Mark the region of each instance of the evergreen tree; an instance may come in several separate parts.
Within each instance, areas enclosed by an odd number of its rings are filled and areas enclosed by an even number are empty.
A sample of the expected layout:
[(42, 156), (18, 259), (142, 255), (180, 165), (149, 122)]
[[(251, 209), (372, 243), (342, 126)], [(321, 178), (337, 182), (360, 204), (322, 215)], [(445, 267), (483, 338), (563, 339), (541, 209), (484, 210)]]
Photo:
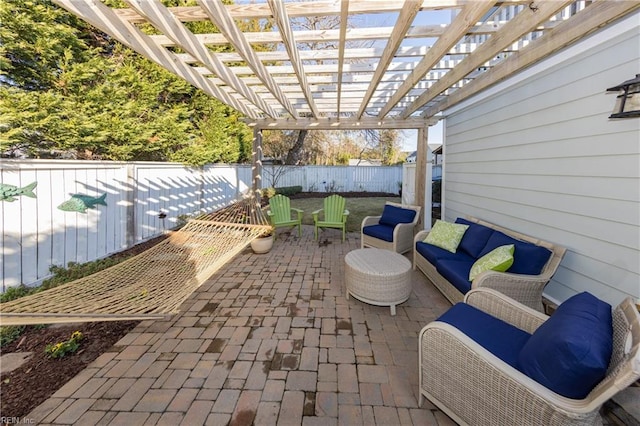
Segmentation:
[(200, 165), (212, 162), (230, 162), (247, 161), (250, 156), (252, 132), (240, 119), (239, 113), (216, 100), (206, 96), (184, 81), (99, 32), (48, 1), (29, 1), (0, 2), (0, 47), (2, 54), (0, 61), (0, 150), (4, 156), (23, 155), (30, 157), (67, 157), (84, 159), (182, 161), (192, 165)]

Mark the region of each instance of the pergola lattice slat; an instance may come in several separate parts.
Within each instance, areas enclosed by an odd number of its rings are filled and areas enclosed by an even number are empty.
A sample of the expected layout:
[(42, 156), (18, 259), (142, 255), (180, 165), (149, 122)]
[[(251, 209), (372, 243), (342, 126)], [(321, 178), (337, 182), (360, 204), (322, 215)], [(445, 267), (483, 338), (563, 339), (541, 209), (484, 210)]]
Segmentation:
[[(374, 128), (407, 128), (407, 124), (399, 125), (405, 119), (419, 128), (432, 122), (429, 117), (456, 104), (589, 33), (596, 10), (611, 17), (603, 25), (632, 12), (638, 2), (622, 2), (573, 0), (526, 1), (398, 0), (345, 0), (341, 1), (259, 0), (249, 4), (224, 5), (221, 0), (197, 0), (197, 6), (166, 7), (158, 0), (128, 0), (129, 8), (111, 8), (97, 0), (53, 0), (58, 4), (214, 97), (245, 114), (249, 123), (261, 128), (273, 128), (275, 119), (280, 129), (298, 120), (308, 126), (353, 129), (366, 123)], [(303, 29), (293, 20), (308, 18), (312, 21), (325, 16), (335, 18), (336, 26), (326, 29)], [(276, 25), (262, 30), (241, 31), (239, 21), (247, 19), (270, 19)], [(214, 23), (220, 33), (202, 33), (190, 32), (186, 23), (198, 21)], [(435, 10), (450, 11), (451, 18), (439, 24), (423, 17)], [(370, 26), (369, 22), (379, 16), (395, 17), (395, 25)], [(572, 29), (560, 44), (555, 40), (566, 22), (571, 22)], [(152, 25), (161, 34), (146, 34), (138, 26), (145, 23)], [(212, 51), (213, 46), (225, 46), (225, 52)], [(264, 45), (271, 44), (274, 50), (262, 51)], [(529, 49), (532, 45), (557, 47)], [(369, 47), (353, 45), (365, 42)], [(358, 28), (358, 21), (368, 24)]]

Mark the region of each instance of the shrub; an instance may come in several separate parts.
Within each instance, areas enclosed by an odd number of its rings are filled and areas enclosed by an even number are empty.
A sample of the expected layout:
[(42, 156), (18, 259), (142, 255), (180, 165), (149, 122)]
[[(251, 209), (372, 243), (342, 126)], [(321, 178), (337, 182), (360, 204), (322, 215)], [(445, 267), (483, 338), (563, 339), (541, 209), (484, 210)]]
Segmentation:
[(74, 262), (69, 262), (66, 268), (54, 265), (50, 266), (50, 271), (54, 274), (51, 278), (44, 280), (42, 284), (39, 288), (39, 291), (56, 287), (62, 284), (76, 280), (92, 274), (122, 262), (123, 258), (109, 257), (81, 264)]
[(4, 347), (5, 345), (9, 344), (14, 341), (21, 336), (27, 326), (22, 325), (20, 326), (6, 326), (0, 327), (0, 347)]
[(38, 289), (34, 287), (28, 287), (23, 284), (8, 288), (4, 293), (0, 294), (0, 303), (4, 303), (35, 293)]
[(287, 196), (295, 195), (296, 194), (302, 192), (302, 186), (290, 186), (288, 187), (283, 187), (275, 188), (275, 193)]

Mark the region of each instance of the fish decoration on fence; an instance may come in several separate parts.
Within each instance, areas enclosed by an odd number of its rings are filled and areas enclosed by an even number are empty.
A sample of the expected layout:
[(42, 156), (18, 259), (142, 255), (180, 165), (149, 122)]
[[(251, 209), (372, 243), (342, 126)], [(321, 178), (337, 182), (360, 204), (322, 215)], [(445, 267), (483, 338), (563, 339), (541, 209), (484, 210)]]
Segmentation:
[(58, 206), (58, 210), (73, 212), (86, 213), (86, 210), (90, 208), (97, 208), (94, 206), (99, 205), (97, 204), (107, 206), (105, 200), (107, 193), (105, 193), (99, 197), (93, 197), (88, 195), (80, 194), (73, 194), (70, 199), (64, 202)]
[(33, 191), (36, 186), (37, 186), (37, 182), (34, 182), (24, 187), (20, 188), (16, 186), (8, 184), (0, 184), (0, 201), (5, 201), (12, 202), (16, 200), (18, 196), (26, 196), (32, 198), (36, 198), (36, 195)]

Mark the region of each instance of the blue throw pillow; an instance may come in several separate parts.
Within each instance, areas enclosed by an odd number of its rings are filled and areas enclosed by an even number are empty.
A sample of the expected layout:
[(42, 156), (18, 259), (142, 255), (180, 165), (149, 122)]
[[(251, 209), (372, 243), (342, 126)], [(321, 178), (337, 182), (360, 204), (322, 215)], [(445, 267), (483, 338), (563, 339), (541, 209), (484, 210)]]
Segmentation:
[(487, 254), (500, 246), (514, 244), (515, 246), (513, 265), (509, 269), (509, 273), (532, 275), (539, 275), (551, 256), (552, 252), (547, 248), (523, 241), (517, 240), (499, 231), (495, 231), (489, 238), (486, 245), (480, 253), (478, 258)]
[(518, 359), (518, 368), (525, 374), (551, 390), (568, 398), (583, 399), (605, 377), (612, 353), (613, 337), (611, 306), (587, 292), (583, 292), (568, 299), (560, 305), (556, 312), (536, 330), (520, 352)]
[(491, 235), (494, 233), (494, 230), (485, 226), (467, 220), (462, 218), (457, 218), (455, 223), (467, 225), (469, 226), (462, 239), (459, 245), (459, 249), (465, 252), (476, 259), (480, 258), (479, 254), (482, 251)]
[(382, 215), (379, 221), (379, 224), (387, 225), (395, 227), (398, 223), (411, 223), (414, 219), (416, 214), (416, 210), (401, 208), (393, 205), (385, 204)]

